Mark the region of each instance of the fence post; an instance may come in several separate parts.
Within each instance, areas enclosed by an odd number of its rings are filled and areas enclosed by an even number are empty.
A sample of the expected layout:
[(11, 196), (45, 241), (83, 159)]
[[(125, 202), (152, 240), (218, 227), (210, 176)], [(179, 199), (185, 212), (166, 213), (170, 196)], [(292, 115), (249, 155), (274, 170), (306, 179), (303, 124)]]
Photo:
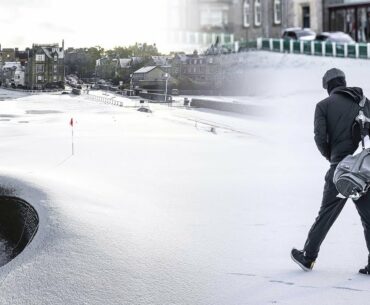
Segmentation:
[(311, 41), (311, 55), (315, 55), (315, 42), (313, 41)]
[(273, 40), (271, 37), (269, 40), (269, 46), (271, 51), (273, 51)]
[(303, 54), (304, 52), (304, 42), (302, 41), (300, 41), (300, 53)]
[(336, 44), (337, 43), (333, 42), (332, 43), (333, 52), (331, 53), (333, 53), (333, 57), (336, 57)]
[(348, 45), (346, 42), (344, 45), (344, 57), (348, 57)]
[(290, 53), (293, 53), (294, 52), (293, 48), (293, 44), (294, 42), (292, 38), (289, 42), (290, 44)]
[(237, 53), (239, 50), (239, 41), (235, 41), (234, 44), (234, 51)]
[(280, 39), (280, 52), (284, 52), (284, 43), (283, 39)]
[(212, 39), (212, 43), (214, 43), (216, 41), (216, 37), (217, 37), (216, 33), (212, 33), (211, 35)]
[(233, 43), (234, 41), (234, 34), (230, 34), (230, 43)]
[(221, 44), (225, 44), (225, 35), (226, 34), (222, 33), (220, 35)]
[(355, 50), (356, 54), (355, 52), (356, 56), (355, 54), (356, 58), (359, 58), (359, 45), (357, 42), (355, 46)]
[(257, 39), (257, 48), (258, 50), (262, 49), (262, 38), (260, 37), (258, 38)]
[(322, 41), (322, 56), (326, 56), (326, 42), (324, 41)]

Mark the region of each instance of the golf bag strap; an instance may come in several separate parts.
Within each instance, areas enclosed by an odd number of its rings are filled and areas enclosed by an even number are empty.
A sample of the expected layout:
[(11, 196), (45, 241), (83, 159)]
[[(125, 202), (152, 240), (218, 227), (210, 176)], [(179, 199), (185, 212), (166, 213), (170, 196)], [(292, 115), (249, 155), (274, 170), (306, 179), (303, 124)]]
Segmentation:
[(361, 139), (362, 149), (365, 150), (365, 141), (364, 141), (366, 129), (364, 125), (370, 123), (370, 118), (367, 118), (364, 113), (364, 109), (367, 103), (367, 99), (364, 95), (360, 103), (359, 104), (360, 107), (359, 114), (356, 118), (357, 121), (359, 122), (360, 128)]

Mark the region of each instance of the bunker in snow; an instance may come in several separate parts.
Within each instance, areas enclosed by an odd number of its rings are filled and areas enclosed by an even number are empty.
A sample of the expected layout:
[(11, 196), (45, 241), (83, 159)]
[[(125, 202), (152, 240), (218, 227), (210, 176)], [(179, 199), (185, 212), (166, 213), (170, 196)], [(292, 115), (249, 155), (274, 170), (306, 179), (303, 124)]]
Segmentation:
[(23, 251), (23, 250), (31, 241), (37, 231), (39, 223), (39, 218), (35, 209), (28, 203), (20, 198), (9, 196), (0, 196), (0, 266), (3, 266)]

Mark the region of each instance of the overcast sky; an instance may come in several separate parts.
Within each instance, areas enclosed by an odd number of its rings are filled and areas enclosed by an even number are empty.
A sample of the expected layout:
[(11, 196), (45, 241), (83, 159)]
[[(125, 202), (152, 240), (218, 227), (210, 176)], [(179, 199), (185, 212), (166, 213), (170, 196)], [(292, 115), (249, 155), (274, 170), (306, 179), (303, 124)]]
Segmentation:
[(128, 45), (137, 42), (157, 43), (159, 49), (166, 49), (165, 42), (165, 30), (167, 17), (166, 2), (171, 0), (104, 0), (100, 1), (78, 0), (0, 0), (0, 42), (2, 47), (15, 47), (24, 48), (35, 43), (44, 43), (61, 42), (64, 38), (66, 47), (84, 47), (100, 45), (105, 48), (110, 48), (120, 45)]

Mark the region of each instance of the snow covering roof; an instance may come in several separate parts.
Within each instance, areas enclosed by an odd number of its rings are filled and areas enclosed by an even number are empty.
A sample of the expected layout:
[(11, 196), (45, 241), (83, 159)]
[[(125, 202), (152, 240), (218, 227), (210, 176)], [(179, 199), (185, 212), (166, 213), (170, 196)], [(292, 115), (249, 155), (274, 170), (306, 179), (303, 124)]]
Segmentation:
[(151, 56), (151, 57), (153, 61), (157, 66), (166, 65), (167, 63), (168, 58), (165, 56)]
[(175, 57), (184, 62), (186, 62), (186, 61), (188, 57), (186, 54), (176, 54), (176, 56)]
[(53, 58), (54, 54), (55, 54), (59, 57), (57, 58), (64, 58), (64, 50), (62, 48), (56, 47), (42, 47), (42, 49), (49, 58)]
[(1, 67), (5, 70), (6, 69), (16, 69), (21, 67), (21, 63), (19, 62), (5, 62), (3, 66)]
[(119, 66), (122, 68), (130, 66), (130, 65), (132, 61), (132, 59), (130, 58), (120, 58), (119, 61)]
[(135, 56), (130, 59), (132, 59), (132, 63), (133, 65), (141, 63), (145, 60), (143, 57), (135, 57)]
[(134, 74), (143, 73), (147, 73), (151, 71), (156, 68), (158, 67), (156, 66), (147, 66), (142, 68), (141, 68), (138, 70), (134, 72)]

